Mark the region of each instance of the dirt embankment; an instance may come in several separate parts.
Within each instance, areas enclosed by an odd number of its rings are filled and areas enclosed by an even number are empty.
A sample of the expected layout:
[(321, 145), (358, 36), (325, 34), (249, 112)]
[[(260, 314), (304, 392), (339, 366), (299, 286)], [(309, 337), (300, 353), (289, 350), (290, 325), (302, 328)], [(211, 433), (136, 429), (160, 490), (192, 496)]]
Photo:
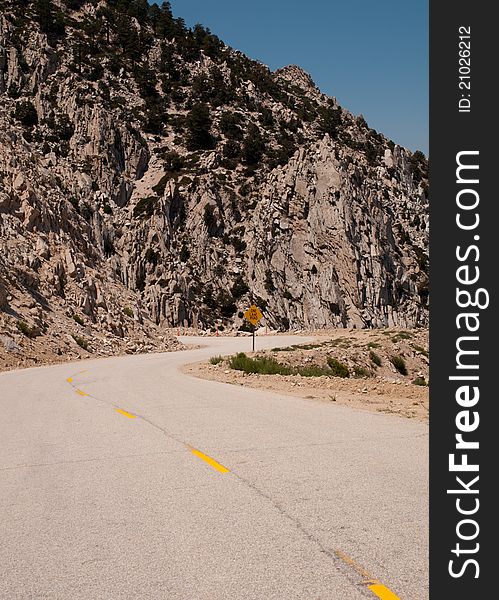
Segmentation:
[[(247, 356), (264, 362), (270, 360), (272, 365), (278, 363), (283, 366), (283, 372), (293, 374), (273, 374), (251, 373), (231, 368), (230, 357), (212, 359), (218, 364), (204, 363), (189, 365), (183, 371), (198, 377), (289, 394), (317, 401), (330, 402), (427, 421), (429, 410), (428, 375), (429, 369), (428, 346), (428, 333), (427, 329), (403, 330), (340, 330), (317, 336), (315, 342), (288, 347), (277, 347), (270, 350), (257, 352)], [(306, 376), (315, 371), (316, 376)], [(341, 373), (343, 377), (332, 375)]]
[(99, 326), (86, 319), (75, 319), (54, 310), (50, 315), (50, 325), (35, 327), (32, 320), (20, 320), (6, 317), (0, 311), (0, 372), (9, 370), (76, 361), (86, 359), (133, 354), (174, 351), (185, 349), (185, 346), (167, 331), (158, 334), (153, 328), (132, 323), (126, 336), (121, 337), (101, 330)]

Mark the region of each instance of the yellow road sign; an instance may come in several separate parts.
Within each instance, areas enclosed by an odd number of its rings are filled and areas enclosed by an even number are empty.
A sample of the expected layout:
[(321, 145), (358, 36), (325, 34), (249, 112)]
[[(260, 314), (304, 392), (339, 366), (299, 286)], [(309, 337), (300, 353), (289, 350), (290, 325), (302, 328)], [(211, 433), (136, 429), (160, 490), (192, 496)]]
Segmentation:
[(252, 305), (244, 314), (244, 315), (248, 321), (254, 325), (255, 325), (263, 318), (263, 314), (262, 313), (256, 305)]

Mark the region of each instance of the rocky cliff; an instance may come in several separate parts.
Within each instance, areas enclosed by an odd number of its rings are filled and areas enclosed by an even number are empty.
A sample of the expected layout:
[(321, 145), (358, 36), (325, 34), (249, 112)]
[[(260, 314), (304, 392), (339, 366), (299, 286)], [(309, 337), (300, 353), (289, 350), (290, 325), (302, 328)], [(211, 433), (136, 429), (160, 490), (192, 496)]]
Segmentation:
[(150, 6), (146, 0), (0, 0), (0, 283), (1, 327), (35, 340), (60, 331), (92, 347), (123, 348), (135, 336), (157, 348), (170, 343), (164, 329), (182, 324), (208, 329), (219, 319), (227, 329), (241, 326), (241, 310), (254, 300), (263, 310), (270, 326), (280, 328), (417, 326), (427, 324), (428, 276), (428, 206), (426, 158), (394, 144), (318, 90), (308, 74), (295, 65), (274, 72), (227, 46), (201, 25), (189, 30), (167, 4)]

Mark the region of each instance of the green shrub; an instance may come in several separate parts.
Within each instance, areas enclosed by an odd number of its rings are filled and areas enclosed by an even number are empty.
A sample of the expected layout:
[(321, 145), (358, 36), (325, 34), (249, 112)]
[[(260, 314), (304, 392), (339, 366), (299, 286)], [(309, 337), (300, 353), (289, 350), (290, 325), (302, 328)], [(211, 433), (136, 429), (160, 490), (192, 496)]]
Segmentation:
[(378, 354), (371, 350), (369, 354), (371, 360), (376, 366), (380, 367), (382, 366), (382, 362), (381, 359)]
[(85, 324), (84, 319), (83, 321), (82, 317), (77, 314), (73, 314), (71, 315), (74, 321), (81, 326), (84, 326)]
[(151, 217), (154, 213), (156, 206), (157, 206), (158, 198), (153, 196), (140, 199), (136, 205), (133, 210), (133, 216), (136, 218), (144, 218)]
[(301, 345), (297, 344), (299, 345), (294, 345), (286, 347), (281, 347), (273, 348), (272, 351), (277, 352), (288, 351), (288, 352), (292, 351), (303, 350), (310, 350), (314, 349), (319, 348), (323, 345), (321, 344), (305, 344)]
[(412, 384), (419, 386), (427, 386), (427, 383), (424, 377), (418, 377), (412, 381)]
[(365, 149), (366, 158), (369, 165), (374, 166), (376, 165), (379, 159), (379, 157), (378, 148), (372, 144), (371, 143), (367, 143)]
[(413, 347), (417, 352), (428, 358), (429, 356), (429, 354), (427, 350), (426, 350), (422, 347), (418, 345), (414, 344)]
[(179, 258), (182, 263), (186, 263), (188, 260), (190, 256), (190, 252), (186, 244), (184, 242), (181, 249)]
[(236, 311), (237, 311), (237, 307), (234, 303), (234, 299), (228, 290), (223, 289), (219, 291), (215, 300), (215, 306), (218, 306), (222, 317), (231, 318)]
[(244, 353), (239, 353), (236, 355), (231, 357), (229, 361), (230, 368), (248, 373), (270, 374), (291, 375), (293, 370), (289, 367), (280, 363), (271, 357), (262, 357), (250, 358)]
[(394, 366), (399, 373), (405, 376), (408, 374), (407, 367), (404, 359), (399, 355), (395, 355), (390, 358), (390, 361)]
[(294, 371), (295, 374), (299, 374), (303, 377), (312, 377), (331, 376), (330, 370), (317, 365), (306, 365), (308, 366), (297, 367)]
[(125, 306), (123, 309), (123, 313), (130, 318), (133, 318), (134, 314), (132, 308), (128, 306)]
[(29, 325), (26, 321), (22, 320), (21, 320), (16, 323), (16, 325), (17, 329), (24, 335), (29, 338), (33, 338), (37, 337), (38, 333), (37, 329), (36, 328)]
[(235, 281), (231, 289), (232, 296), (237, 299), (249, 292), (249, 287), (241, 275)]
[(14, 113), (14, 118), (26, 127), (30, 127), (34, 126), (38, 124), (38, 118), (36, 109), (31, 101), (28, 100), (26, 101), (17, 102)]
[(407, 332), (399, 332), (394, 337), (393, 335), (392, 340), (395, 344), (396, 343), (402, 340), (407, 340), (412, 338), (413, 336), (411, 333)]
[(89, 346), (88, 341), (81, 337), (76, 335), (72, 335), (73, 338), (78, 345), (79, 346), (86, 351), (89, 351)]
[(151, 248), (148, 248), (148, 249), (145, 254), (145, 261), (155, 266), (157, 265), (159, 257), (158, 253)]
[(180, 179), (179, 184), (180, 187), (187, 187), (192, 181), (191, 177), (185, 176)]
[(215, 225), (216, 225), (217, 221), (215, 214), (215, 209), (213, 205), (211, 204), (207, 204), (204, 208), (203, 218), (205, 225), (209, 228)]
[(68, 198), (68, 200), (71, 204), (71, 205), (79, 215), (80, 211), (80, 204), (78, 201), (78, 199), (73, 196), (72, 196)]
[(381, 347), (382, 346), (378, 343), (374, 342), (369, 342), (367, 345), (368, 348), (371, 349), (377, 349)]
[(213, 365), (217, 365), (223, 362), (224, 358), (220, 355), (216, 356), (214, 356), (210, 358), (210, 363)]
[(329, 342), (329, 345), (335, 347), (349, 348), (351, 346), (351, 342), (348, 338), (340, 337)]
[(66, 114), (61, 114), (57, 119), (51, 118), (46, 121), (47, 125), (53, 130), (54, 134), (58, 140), (69, 141), (72, 137), (74, 135), (75, 127)]
[(236, 253), (241, 253), (245, 251), (247, 247), (247, 246), (246, 242), (235, 236), (233, 236), (230, 241), (234, 248)]
[(232, 140), (228, 140), (223, 146), (224, 163), (229, 170), (233, 170), (237, 167), (238, 161), (237, 159), (240, 157), (241, 149), (240, 145)]
[(237, 310), (237, 306), (234, 304), (229, 302), (229, 303), (220, 306), (220, 312), (223, 318), (231, 318)]
[(260, 357), (250, 358), (244, 352), (231, 357), (229, 361), (229, 366), (233, 369), (242, 371), (248, 373), (266, 374), (273, 375), (277, 374), (282, 375), (299, 375), (303, 377), (318, 377), (325, 376), (329, 377), (332, 375), (331, 370), (317, 365), (311, 365), (292, 367), (281, 363), (270, 357)]
[(221, 132), (227, 136), (231, 140), (241, 140), (243, 136), (241, 128), (239, 126), (241, 123), (241, 117), (239, 114), (233, 113), (227, 111), (222, 114), (220, 120), (219, 125)]
[(364, 367), (357, 365), (353, 367), (353, 374), (355, 378), (363, 378), (372, 377), (372, 372), (368, 369)]
[(327, 357), (327, 363), (332, 372), (332, 375), (336, 377), (347, 378), (350, 374), (348, 367), (343, 363), (342, 363), (333, 357)]

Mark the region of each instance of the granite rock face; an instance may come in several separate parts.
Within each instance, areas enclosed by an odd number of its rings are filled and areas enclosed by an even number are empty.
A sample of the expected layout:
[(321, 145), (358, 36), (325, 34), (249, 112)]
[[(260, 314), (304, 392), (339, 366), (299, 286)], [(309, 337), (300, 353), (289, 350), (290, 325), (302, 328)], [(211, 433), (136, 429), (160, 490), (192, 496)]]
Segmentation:
[(428, 320), (428, 204), (426, 159), (391, 142), (319, 91), (308, 74), (295, 65), (274, 72), (228, 47), (203, 27), (190, 32), (165, 4), (162, 9), (140, 2), (41, 2), (49, 7), (48, 17), (39, 14), (39, 4), (24, 0), (25, 10), (21, 16), (13, 1), (0, 0), (0, 304), (4, 329), (19, 330), (20, 319), (33, 329), (31, 339), (57, 338), (65, 328), (74, 337), (82, 327), (91, 345), (99, 336), (120, 349), (134, 337), (152, 340), (154, 349), (173, 344), (164, 329), (184, 324), (205, 329), (221, 319), (227, 329), (241, 326), (241, 310), (254, 301), (264, 310), (269, 325), (278, 328), (425, 326)]

